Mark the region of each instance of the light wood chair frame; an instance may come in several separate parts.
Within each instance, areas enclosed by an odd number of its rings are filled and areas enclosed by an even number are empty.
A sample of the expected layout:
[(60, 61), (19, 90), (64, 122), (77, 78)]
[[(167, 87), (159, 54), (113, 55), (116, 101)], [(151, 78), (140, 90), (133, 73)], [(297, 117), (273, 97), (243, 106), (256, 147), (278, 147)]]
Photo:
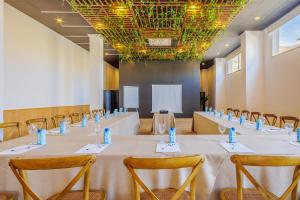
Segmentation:
[(299, 118), (291, 116), (280, 116), (280, 127), (282, 128), (286, 122), (287, 121), (293, 121), (294, 129), (295, 130), (297, 129), (299, 122)]
[[(272, 200), (282, 200), (286, 199), (291, 193), (292, 200), (296, 200), (298, 193), (298, 183), (300, 179), (300, 157), (276, 156), (266, 156), (244, 155), (231, 155), (231, 161), (235, 164), (236, 170), (237, 194), (237, 200), (243, 200), (243, 175), (251, 182), (256, 189), (264, 198)], [(279, 197), (269, 191), (266, 190), (262, 185), (258, 183), (255, 179), (245, 167), (246, 166), (257, 166), (264, 167), (262, 166), (282, 167), (295, 166), (295, 168), (292, 182), (282, 195)]]
[(62, 198), (66, 195), (79, 180), (84, 175), (84, 179), (83, 200), (89, 200), (90, 176), (90, 166), (96, 161), (96, 157), (93, 155), (83, 155), (81, 156), (64, 157), (42, 158), (36, 158), (20, 159), (18, 158), (10, 160), (9, 165), (14, 174), (20, 183), (23, 189), (24, 196), (24, 200), (41, 200), (43, 199), (37, 195), (30, 187), (28, 183), (27, 175), (26, 170), (42, 170), (61, 169), (82, 167), (77, 174), (57, 196), (55, 199), (58, 200)]
[[(268, 125), (273, 126), (275, 126), (277, 121), (277, 117), (278, 118), (275, 114), (269, 114), (265, 113), (264, 115), (263, 113), (263, 116), (268, 124)], [(270, 121), (270, 118), (272, 118), (272, 121)]]
[(88, 117), (88, 119), (92, 119), (92, 116), (90, 111), (85, 111), (87, 112), (83, 112), (82, 115), (83, 117), (84, 115)]
[(0, 123), (0, 129), (11, 128), (17, 128), (18, 130), (18, 137), (21, 137), (21, 132), (20, 123), (18, 122), (7, 122), (5, 123)]
[(163, 169), (171, 169), (188, 168), (192, 168), (192, 171), (182, 185), (177, 191), (171, 199), (171, 200), (175, 200), (179, 199), (181, 195), (185, 192), (185, 188), (190, 184), (190, 199), (195, 200), (196, 190), (196, 185), (197, 175), (205, 159), (204, 156), (195, 155), (193, 156), (180, 157), (168, 158), (137, 158), (129, 157), (124, 160), (124, 164), (127, 168), (132, 176), (134, 185), (135, 200), (140, 200), (140, 187), (154, 200), (159, 200), (157, 196), (153, 193), (151, 189), (148, 188), (136, 173), (135, 169), (150, 169), (154, 170)]
[(242, 110), (241, 113), (241, 115), (245, 115), (246, 119), (248, 120), (249, 119), (250, 111), (246, 110)]
[(233, 109), (233, 114), (234, 112), (235, 117), (239, 117), (240, 113), (240, 110), (238, 109)]
[(66, 115), (56, 115), (50, 119), (52, 119), (53, 126), (55, 127), (59, 127), (59, 125), (60, 121), (59, 121), (61, 118), (61, 121), (65, 119), (66, 117)]
[[(79, 113), (74, 113), (70, 114), (71, 123), (73, 124), (79, 122), (80, 122), (81, 118), (80, 120), (80, 116)], [(78, 118), (78, 121), (74, 119), (75, 117)]]
[(256, 122), (259, 118), (261, 115), (261, 113), (259, 112), (251, 112), (250, 119), (250, 121), (255, 121)]
[(47, 118), (37, 118), (33, 119), (30, 119), (26, 121), (26, 125), (29, 126), (32, 124), (41, 123), (45, 126), (46, 129), (48, 129), (48, 125)]

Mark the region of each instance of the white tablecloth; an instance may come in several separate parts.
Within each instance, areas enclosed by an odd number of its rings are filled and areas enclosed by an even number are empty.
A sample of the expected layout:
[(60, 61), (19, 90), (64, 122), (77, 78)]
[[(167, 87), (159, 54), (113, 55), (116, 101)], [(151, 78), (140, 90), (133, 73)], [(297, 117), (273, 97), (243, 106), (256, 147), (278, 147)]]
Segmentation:
[[(206, 158), (205, 162), (198, 175), (197, 190), (197, 199), (211, 200), (218, 199), (218, 193), (222, 188), (235, 186), (235, 170), (229, 159), (231, 155), (221, 147), (218, 143), (226, 140), (227, 136), (215, 135), (184, 135), (177, 136), (177, 140), (180, 145), (181, 153), (155, 153), (156, 144), (163, 140), (167, 140), (168, 136), (127, 136), (117, 135), (112, 137), (112, 144), (99, 154), (97, 154), (97, 160), (91, 169), (91, 189), (105, 189), (108, 195), (108, 199), (119, 200), (133, 199), (133, 189), (131, 176), (123, 164), (123, 159), (128, 156), (143, 157), (164, 157), (197, 154), (203, 154)], [(67, 136), (47, 136), (47, 146), (23, 154), (22, 157), (40, 157), (74, 155), (75, 151), (87, 144), (96, 142), (98, 136), (89, 136), (87, 129), (78, 127), (73, 129)], [(264, 135), (237, 135), (238, 141), (255, 151), (255, 154), (274, 155), (296, 155), (300, 156), (300, 148), (287, 143), (285, 135)], [(69, 170), (63, 170), (37, 171), (29, 173), (29, 181), (33, 188), (41, 197), (45, 198), (61, 190), (73, 176), (77, 170)], [(250, 171), (274, 193), (279, 194), (290, 183), (292, 176), (293, 168), (259, 168), (255, 169), (251, 168)], [(189, 171), (185, 169), (170, 171), (163, 170), (157, 171), (138, 171), (142, 178), (150, 188), (178, 187), (184, 180)], [(21, 195), (22, 190), (19, 183), (12, 173), (8, 166), (8, 161), (11, 156), (6, 156), (0, 155), (0, 190), (19, 191)], [(29, 143), (33, 140), (30, 136), (26, 136), (0, 144), (0, 151), (20, 145)], [(81, 189), (82, 183), (81, 181), (74, 189)]]

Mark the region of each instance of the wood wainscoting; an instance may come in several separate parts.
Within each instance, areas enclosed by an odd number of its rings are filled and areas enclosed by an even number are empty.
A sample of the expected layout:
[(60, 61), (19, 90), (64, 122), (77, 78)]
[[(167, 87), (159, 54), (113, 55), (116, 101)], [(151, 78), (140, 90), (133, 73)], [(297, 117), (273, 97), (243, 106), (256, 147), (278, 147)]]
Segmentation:
[[(90, 110), (90, 106), (88, 105), (76, 105), (74, 106), (64, 106), (54, 107), (32, 108), (24, 109), (8, 110), (4, 110), (4, 122), (19, 122), (21, 123), (20, 128), (21, 126), (21, 135), (27, 135), (28, 132), (25, 121), (29, 119), (40, 118), (47, 118), (48, 128), (49, 129), (54, 127), (51, 118), (56, 115), (64, 115), (68, 116), (72, 113), (77, 113), (82, 114), (80, 113), (86, 112)], [(18, 134), (16, 130), (5, 129), (4, 134), (4, 140), (8, 140), (11, 139), (18, 137)]]

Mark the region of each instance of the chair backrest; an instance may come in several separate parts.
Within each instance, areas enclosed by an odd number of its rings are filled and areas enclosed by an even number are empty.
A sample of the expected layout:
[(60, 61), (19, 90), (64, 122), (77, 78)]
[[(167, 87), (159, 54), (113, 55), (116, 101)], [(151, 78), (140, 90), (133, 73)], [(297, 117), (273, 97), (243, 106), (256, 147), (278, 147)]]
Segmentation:
[(48, 128), (47, 119), (45, 118), (38, 118), (34, 119), (30, 119), (26, 121), (26, 125), (28, 126), (32, 125), (32, 124), (37, 126), (39, 128), (43, 128), (47, 129)]
[(27, 200), (33, 199), (34, 200), (42, 200), (30, 187), (27, 178), (26, 170), (42, 170), (61, 169), (82, 167), (78, 173), (69, 183), (62, 191), (57, 197), (56, 199), (62, 199), (65, 194), (71, 190), (74, 185), (78, 182), (80, 178), (84, 175), (84, 195), (83, 200), (89, 200), (89, 188), (90, 170), (90, 166), (96, 161), (96, 157), (93, 155), (84, 155), (80, 156), (64, 157), (42, 158), (30, 158), (26, 159), (20, 158), (10, 160), (9, 165), (16, 177), (20, 183), (23, 189), (24, 195), (24, 199)]
[(235, 117), (239, 117), (240, 110), (238, 109), (233, 109), (233, 114), (234, 112)]
[[(270, 199), (274, 200), (275, 199), (282, 200), (286, 199), (292, 193), (292, 200), (296, 200), (297, 198), (298, 181), (300, 180), (300, 157), (276, 156), (267, 156), (245, 155), (231, 155), (231, 161), (235, 164), (236, 168), (237, 193), (237, 199), (242, 200), (243, 198), (242, 192), (243, 186), (243, 174), (253, 185), (266, 199)], [(292, 182), (283, 194), (279, 198), (272, 193), (266, 190), (262, 185), (258, 183), (255, 179), (245, 167), (246, 166), (263, 166), (282, 167), (295, 166), (294, 176)]]
[(250, 119), (250, 121), (257, 121), (257, 118), (258, 120), (261, 115), (261, 113), (259, 112), (251, 112)]
[(267, 125), (274, 126), (276, 125), (277, 117), (275, 114), (263, 114), (263, 117), (267, 120), (265, 121), (269, 124)]
[(198, 173), (201, 166), (205, 159), (203, 156), (197, 155), (193, 156), (180, 157), (166, 158), (135, 158), (129, 157), (124, 160), (124, 164), (128, 169), (132, 176), (134, 184), (135, 195), (135, 199), (138, 200), (140, 199), (140, 187), (153, 199), (158, 200), (157, 196), (148, 188), (136, 173), (135, 169), (171, 169), (188, 168), (192, 168), (192, 171), (183, 184), (177, 191), (171, 199), (172, 200), (178, 200), (185, 190), (185, 188), (190, 184), (190, 199), (195, 200), (196, 186), (196, 176)]
[(72, 125), (74, 123), (80, 122), (81, 118), (80, 120), (80, 116), (79, 113), (72, 113), (70, 116)]
[[(18, 133), (18, 137), (22, 136), (21, 135), (20, 123), (18, 122), (8, 122), (6, 123), (0, 123), (0, 129), (11, 128), (17, 128)], [(3, 138), (5, 138), (4, 136)]]
[(83, 117), (84, 115), (87, 119), (91, 119), (92, 117), (91, 112), (89, 111), (85, 111), (87, 112), (83, 112), (82, 115)]
[(246, 110), (242, 110), (241, 113), (241, 115), (244, 115), (248, 121), (249, 117), (250, 111)]
[(58, 127), (61, 121), (62, 121), (67, 117), (64, 115), (54, 115), (56, 116), (52, 117), (53, 126), (56, 127)]
[(294, 128), (295, 131), (298, 126), (299, 122), (299, 118), (290, 116), (280, 116), (280, 126), (281, 128), (285, 125), (284, 124), (288, 122), (288, 121), (293, 122)]
[(231, 108), (227, 108), (227, 115), (229, 112), (233, 112), (233, 109)]
[(96, 109), (92, 110), (93, 117), (94, 116), (95, 116), (98, 111), (99, 113), (99, 110), (97, 109)]

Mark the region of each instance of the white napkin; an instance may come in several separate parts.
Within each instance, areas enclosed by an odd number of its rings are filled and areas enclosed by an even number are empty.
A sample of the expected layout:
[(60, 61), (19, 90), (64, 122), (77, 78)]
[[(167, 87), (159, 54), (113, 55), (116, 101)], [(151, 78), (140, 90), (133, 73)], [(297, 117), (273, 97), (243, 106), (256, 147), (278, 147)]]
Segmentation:
[(43, 147), (45, 145), (21, 145), (23, 146), (18, 146), (4, 151), (0, 152), (0, 155), (15, 155), (20, 154), (36, 149)]
[(161, 143), (157, 144), (156, 148), (156, 152), (159, 153), (166, 153), (179, 152), (181, 151), (180, 147), (178, 143)]
[(65, 131), (65, 133), (64, 134), (60, 134), (60, 130), (48, 130), (47, 133), (47, 135), (64, 135), (70, 131)]
[(86, 145), (74, 153), (79, 154), (97, 154), (103, 151), (109, 144), (88, 144)]
[(255, 152), (244, 145), (240, 143), (231, 143), (223, 142), (219, 144), (227, 151), (231, 153), (253, 153)]
[(71, 124), (71, 127), (81, 127), (81, 124)]

